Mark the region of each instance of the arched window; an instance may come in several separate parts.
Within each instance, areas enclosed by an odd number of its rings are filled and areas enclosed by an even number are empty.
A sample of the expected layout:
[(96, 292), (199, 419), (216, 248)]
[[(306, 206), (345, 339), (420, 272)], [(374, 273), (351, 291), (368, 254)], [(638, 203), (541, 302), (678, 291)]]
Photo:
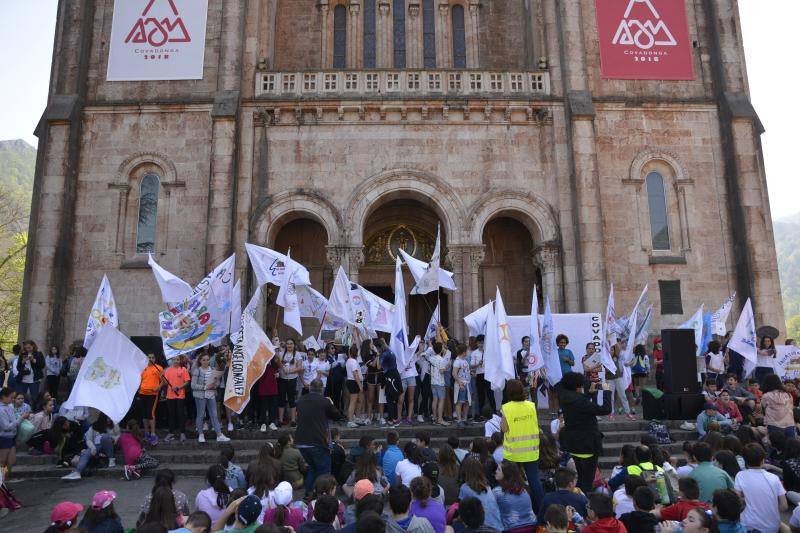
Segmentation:
[(653, 171), (646, 176), (646, 182), (649, 210), (652, 241), (653, 250), (670, 250), (670, 240), (666, 196), (666, 191), (663, 177), (660, 173)]
[(453, 64), (454, 68), (466, 68), (466, 54), (465, 27), (464, 8), (460, 5), (454, 5), (451, 10), (453, 45)]
[(137, 253), (146, 253), (155, 251), (158, 204), (160, 184), (160, 177), (154, 174), (148, 173), (142, 179), (140, 186), (138, 219), (136, 249)]
[(345, 6), (340, 4), (335, 7), (334, 12), (334, 28), (333, 51), (333, 68), (346, 68), (346, 64), (347, 18), (347, 10)]
[(393, 29), (394, 33), (393, 37), (394, 45), (394, 68), (406, 68), (406, 45), (405, 4), (405, 0), (394, 0), (393, 5)]
[(364, 0), (363, 9), (364, 16), (363, 25), (363, 64), (364, 68), (376, 68), (376, 0)]
[(435, 11), (434, 0), (423, 0), (423, 42), (424, 68), (436, 68), (436, 56)]

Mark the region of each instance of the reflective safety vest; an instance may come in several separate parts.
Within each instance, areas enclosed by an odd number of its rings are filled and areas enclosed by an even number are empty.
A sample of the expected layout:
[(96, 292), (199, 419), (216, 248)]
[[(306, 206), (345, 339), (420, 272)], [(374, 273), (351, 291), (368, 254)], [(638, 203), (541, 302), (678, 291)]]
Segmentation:
[(536, 408), (535, 404), (529, 401), (509, 402), (503, 405), (503, 414), (507, 422), (509, 429), (504, 435), (503, 448), (503, 458), (513, 462), (530, 462), (539, 460), (539, 428)]

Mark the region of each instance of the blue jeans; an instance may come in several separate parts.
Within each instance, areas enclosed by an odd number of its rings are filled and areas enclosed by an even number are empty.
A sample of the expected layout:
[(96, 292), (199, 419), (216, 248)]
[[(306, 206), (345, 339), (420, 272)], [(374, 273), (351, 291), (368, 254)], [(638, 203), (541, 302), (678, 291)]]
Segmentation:
[(518, 464), (523, 467), (531, 490), (533, 509), (538, 512), (543, 501), (544, 497), (544, 493), (539, 474), (538, 461), (531, 461)]
[(331, 473), (331, 456), (330, 449), (316, 446), (310, 447), (298, 447), (308, 467), (305, 478), (305, 488), (307, 495), (313, 492), (315, 480), (320, 476)]
[[(107, 434), (100, 437), (100, 444), (96, 446), (98, 452), (103, 454), (110, 459), (114, 457), (113, 438)], [(77, 472), (82, 473), (89, 464), (92, 458), (91, 450), (88, 448), (83, 450), (82, 449), (77, 467)]]
[(792, 438), (796, 437), (796, 429), (792, 426), (784, 428), (780, 428), (775, 426), (768, 425), (767, 428), (768, 433), (776, 432), (785, 434), (787, 438)]
[(222, 433), (218, 417), (216, 411), (216, 398), (199, 398), (195, 397), (196, 415), (196, 430), (198, 435), (203, 433), (203, 420), (207, 411), (213, 428), (218, 436)]
[(28, 383), (24, 383), (20, 381), (16, 381), (15, 386), (16, 392), (24, 394), (28, 397), (28, 401), (32, 404), (36, 399), (38, 395), (39, 391), (39, 382)]

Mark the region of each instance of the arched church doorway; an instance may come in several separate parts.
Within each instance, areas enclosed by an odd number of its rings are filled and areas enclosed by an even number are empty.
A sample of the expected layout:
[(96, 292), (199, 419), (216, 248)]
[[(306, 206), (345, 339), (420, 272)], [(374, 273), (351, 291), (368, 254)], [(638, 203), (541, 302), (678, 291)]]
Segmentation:
[(482, 301), (485, 303), (495, 298), (496, 287), (500, 288), (507, 315), (530, 315), (532, 293), (534, 283), (539, 287), (538, 294), (541, 305), (543, 295), (541, 273), (534, 263), (534, 243), (528, 228), (516, 219), (506, 216), (500, 216), (489, 221), (484, 228), (482, 241), (484, 245), (484, 260), (480, 269), (480, 276), (482, 291)]
[[(431, 207), (419, 201), (411, 199), (396, 199), (388, 202), (374, 209), (367, 218), (364, 227), (364, 263), (359, 271), (359, 283), (367, 289), (390, 302), (394, 301), (395, 259), (401, 248), (414, 257), (427, 262), (431, 257), (435, 244), (437, 226), (441, 220)], [(404, 264), (403, 269), (405, 289), (407, 294), (407, 316), (409, 332), (412, 336), (424, 332), (439, 301), (435, 292), (425, 295), (408, 295), (415, 283), (408, 269)], [(445, 291), (441, 291), (440, 298), (441, 304), (440, 315), (443, 326), (448, 326), (449, 296)], [(446, 247), (446, 236), (442, 230), (441, 254), (444, 259)]]
[[(332, 287), (332, 272), (327, 260), (327, 252), (328, 236), (324, 227), (318, 221), (307, 218), (296, 218), (285, 223), (275, 236), (275, 242), (268, 246), (282, 253), (290, 251), (291, 257), (302, 264), (308, 269), (313, 287), (327, 297)], [(292, 329), (283, 325), (282, 310), (275, 303), (279, 287), (269, 284), (267, 289), (269, 293), (267, 300), (266, 324), (267, 328), (277, 328), (277, 333), (281, 338), (296, 337), (297, 333)], [(319, 322), (312, 318), (303, 318), (304, 339), (311, 335), (316, 335), (319, 328)]]

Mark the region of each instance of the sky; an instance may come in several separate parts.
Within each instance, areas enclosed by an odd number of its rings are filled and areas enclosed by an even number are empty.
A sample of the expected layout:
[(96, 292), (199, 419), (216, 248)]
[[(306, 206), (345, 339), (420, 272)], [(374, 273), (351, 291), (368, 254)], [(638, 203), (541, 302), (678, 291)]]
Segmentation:
[[(794, 159), (798, 127), (800, 123), (800, 108), (794, 101), (793, 93), (800, 84), (800, 72), (794, 65), (796, 45), (797, 23), (800, 19), (800, 0), (739, 0), (752, 102), (766, 129), (762, 138), (773, 219), (781, 218), (800, 212), (800, 188), (795, 173), (799, 167)], [(57, 4), (57, 0), (0, 0), (0, 50), (6, 51), (0, 59), (6, 83), (0, 84), (0, 140), (21, 138), (36, 146), (37, 141), (32, 132), (46, 106)]]

